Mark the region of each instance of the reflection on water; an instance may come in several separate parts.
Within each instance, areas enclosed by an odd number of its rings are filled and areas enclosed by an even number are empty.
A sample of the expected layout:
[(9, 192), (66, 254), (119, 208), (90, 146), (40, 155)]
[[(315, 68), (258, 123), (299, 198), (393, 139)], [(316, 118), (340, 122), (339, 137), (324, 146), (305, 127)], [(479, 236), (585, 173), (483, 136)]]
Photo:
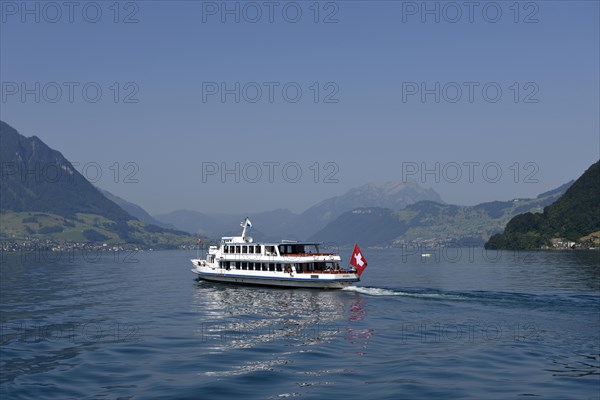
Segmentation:
[(198, 334), (203, 342), (207, 342), (214, 350), (232, 348), (252, 348), (262, 343), (285, 339), (289, 346), (303, 346), (328, 340), (340, 332), (340, 325), (345, 313), (344, 306), (337, 293), (330, 291), (302, 290), (236, 286), (198, 281), (192, 307), (204, 316), (200, 318)]
[[(211, 353), (221, 353), (228, 356), (234, 351), (241, 349), (251, 349), (263, 350), (283, 347), (289, 349), (273, 357), (272, 355), (260, 360), (241, 361), (228, 368), (202, 372), (202, 375), (213, 377), (226, 377), (237, 376), (260, 371), (271, 371), (288, 363), (298, 354), (309, 352), (307, 346), (330, 343), (337, 337), (351, 340), (357, 333), (345, 332), (348, 320), (360, 320), (364, 314), (361, 298), (357, 296), (354, 304), (350, 306), (349, 317), (343, 301), (344, 296), (336, 291), (289, 289), (229, 285), (199, 281), (196, 286), (192, 304), (194, 311), (203, 316), (199, 318), (196, 335)], [(365, 337), (361, 334), (360, 342), (355, 344), (359, 345), (362, 353), (365, 346)], [(265, 355), (272, 354), (272, 351), (265, 351)]]

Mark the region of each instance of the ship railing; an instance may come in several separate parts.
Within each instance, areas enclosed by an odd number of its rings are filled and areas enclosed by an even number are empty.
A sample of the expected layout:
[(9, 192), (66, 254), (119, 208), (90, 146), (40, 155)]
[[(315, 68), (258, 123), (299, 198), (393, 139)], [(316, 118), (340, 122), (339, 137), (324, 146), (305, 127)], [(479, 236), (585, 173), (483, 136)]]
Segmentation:
[(335, 256), (338, 254), (332, 253), (291, 253), (287, 254), (281, 254), (282, 257), (303, 257), (322, 256)]
[(312, 271), (297, 271), (297, 273), (302, 274), (343, 274), (354, 273), (354, 271), (350, 270), (316, 270)]

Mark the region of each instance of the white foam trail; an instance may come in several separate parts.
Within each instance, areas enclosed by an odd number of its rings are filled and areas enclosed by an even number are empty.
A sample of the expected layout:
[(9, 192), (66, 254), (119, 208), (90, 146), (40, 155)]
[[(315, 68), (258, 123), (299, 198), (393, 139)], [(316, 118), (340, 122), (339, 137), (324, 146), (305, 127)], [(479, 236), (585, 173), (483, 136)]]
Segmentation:
[(435, 293), (411, 293), (391, 290), (387, 289), (370, 287), (349, 286), (342, 289), (344, 291), (350, 291), (372, 296), (403, 296), (421, 298), (433, 298), (455, 300), (463, 300), (467, 298), (465, 297), (454, 295), (450, 295)]
[(342, 289), (344, 291), (350, 291), (368, 295), (377, 296), (393, 296), (406, 295), (404, 293), (386, 289), (369, 287), (349, 286)]

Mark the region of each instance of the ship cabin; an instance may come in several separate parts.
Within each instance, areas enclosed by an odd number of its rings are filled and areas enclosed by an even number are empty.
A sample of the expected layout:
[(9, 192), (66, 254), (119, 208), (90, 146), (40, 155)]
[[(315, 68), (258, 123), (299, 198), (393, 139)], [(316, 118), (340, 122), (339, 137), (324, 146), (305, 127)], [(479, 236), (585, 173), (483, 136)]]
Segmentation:
[(242, 237), (223, 237), (217, 252), (214, 248), (212, 261), (214, 262), (214, 257), (218, 258), (219, 267), (227, 270), (256, 271), (290, 273), (345, 273), (354, 272), (340, 268), (340, 258), (338, 254), (331, 252), (321, 253), (322, 242), (308, 242), (284, 241), (273, 243), (254, 243)]

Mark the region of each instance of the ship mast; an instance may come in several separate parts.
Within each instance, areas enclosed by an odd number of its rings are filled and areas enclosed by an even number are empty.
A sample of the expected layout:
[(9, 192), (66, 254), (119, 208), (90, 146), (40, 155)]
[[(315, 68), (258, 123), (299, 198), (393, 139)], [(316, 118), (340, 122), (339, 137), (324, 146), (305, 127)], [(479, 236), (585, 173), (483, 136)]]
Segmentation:
[(243, 228), (242, 234), (241, 236), (243, 241), (246, 241), (246, 232), (247, 228), (251, 228), (252, 226), (252, 225), (248, 217), (246, 217), (244, 221), (240, 224)]

